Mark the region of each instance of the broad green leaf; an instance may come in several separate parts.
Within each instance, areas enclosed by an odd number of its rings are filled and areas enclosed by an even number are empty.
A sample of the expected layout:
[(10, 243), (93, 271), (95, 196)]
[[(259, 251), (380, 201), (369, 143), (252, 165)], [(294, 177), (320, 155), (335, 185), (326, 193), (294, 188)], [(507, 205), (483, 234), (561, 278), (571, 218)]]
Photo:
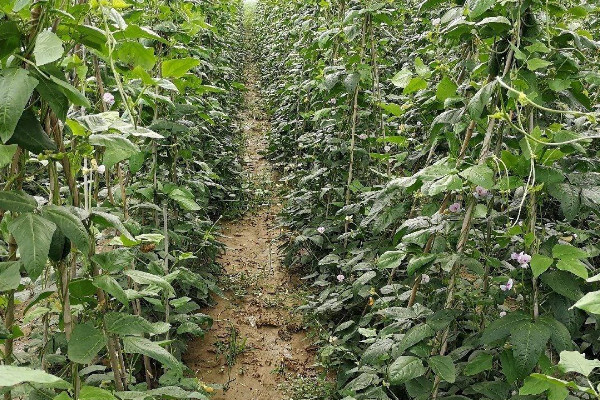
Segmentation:
[(89, 386), (82, 386), (78, 398), (80, 400), (119, 400), (109, 392), (103, 389), (97, 387)]
[(460, 190), (463, 186), (463, 182), (456, 174), (451, 174), (431, 183), (428, 188), (426, 192), (429, 196), (434, 196), (438, 194), (447, 192), (455, 190)]
[(117, 58), (122, 62), (130, 65), (134, 67), (139, 66), (147, 70), (151, 70), (154, 66), (156, 62), (156, 59), (153, 48), (144, 47), (141, 43), (132, 41), (125, 41), (117, 47), (116, 54)]
[(388, 251), (383, 254), (379, 257), (378, 264), (378, 268), (383, 269), (393, 269), (398, 267), (406, 256), (406, 252), (402, 251)]
[(31, 76), (27, 70), (23, 69), (7, 69), (0, 72), (0, 138), (4, 144), (12, 137), (18, 122), (34, 89), (38, 85), (38, 80)]
[(558, 260), (556, 267), (560, 270), (571, 272), (571, 273), (584, 279), (588, 279), (588, 272), (586, 266), (578, 259), (574, 259), (565, 258)]
[(553, 257), (561, 259), (565, 258), (570, 259), (578, 259), (587, 258), (588, 254), (583, 250), (570, 245), (558, 244), (553, 247), (552, 252)]
[(464, 370), (464, 374), (467, 376), (475, 375), (484, 371), (492, 369), (493, 361), (493, 356), (490, 354), (484, 353), (480, 353), (475, 357), (469, 361)]
[(407, 331), (400, 341), (398, 351), (403, 352), (425, 339), (431, 337), (435, 335), (435, 331), (430, 327), (426, 324), (420, 324), (413, 327)]
[(482, 335), (481, 342), (488, 345), (496, 341), (504, 338), (510, 335), (512, 328), (521, 321), (530, 320), (530, 316), (520, 311), (512, 312), (505, 316), (492, 322), (492, 323), (487, 326)]
[(109, 275), (101, 275), (94, 278), (93, 285), (103, 290), (109, 294), (123, 304), (127, 306), (129, 304), (129, 300), (126, 293), (118, 282), (114, 278)]
[(15, 144), (11, 145), (1, 145), (0, 143), (0, 168), (2, 168), (8, 165), (12, 162), (13, 157), (16, 152), (18, 145)]
[(11, 221), (7, 228), (14, 237), (18, 245), (21, 258), (24, 266), (30, 278), (34, 281), (42, 274), (47, 261), (51, 242), (53, 234), (56, 228), (55, 224), (42, 217), (32, 213), (26, 213)]
[(33, 54), (35, 58), (36, 65), (41, 66), (56, 61), (62, 57), (64, 50), (62, 45), (63, 43), (61, 39), (53, 32), (49, 30), (43, 30), (38, 35), (36, 39)]
[(184, 75), (191, 69), (199, 65), (200, 61), (194, 58), (188, 57), (189, 58), (176, 59), (163, 61), (161, 68), (162, 72), (162, 77), (167, 78), (171, 77), (176, 78), (182, 77)]
[(89, 137), (90, 144), (97, 146), (101, 146), (105, 148), (103, 160), (103, 164), (108, 168), (112, 168), (116, 164), (121, 161), (125, 160), (140, 152), (139, 147), (126, 138), (116, 134), (94, 134)]
[(467, 105), (467, 109), (472, 119), (476, 119), (480, 118), (485, 108), (489, 103), (492, 95), (496, 87), (497, 83), (494, 81), (483, 86), (472, 98)]
[(446, 381), (450, 383), (454, 383), (456, 379), (456, 368), (452, 359), (450, 356), (433, 356), (428, 359), (428, 363), (430, 367), (431, 367), (435, 374), (439, 376), (441, 380)]
[(547, 67), (552, 64), (551, 62), (537, 58), (532, 58), (527, 61), (527, 66), (530, 71), (535, 71), (539, 69), (543, 69)]
[(426, 369), (419, 358), (412, 356), (400, 356), (388, 367), (388, 374), (389, 380), (392, 385), (399, 385), (405, 383), (410, 380), (420, 377), (426, 373)]
[(5, 143), (10, 144), (16, 144), (25, 149), (37, 154), (42, 153), (46, 150), (54, 151), (57, 149), (55, 143), (45, 132), (33, 111), (27, 110), (22, 115), (16, 127), (13, 136)]
[(565, 350), (571, 350), (573, 346), (571, 335), (569, 331), (565, 325), (552, 317), (548, 316), (543, 316), (538, 320), (542, 323), (546, 325), (551, 332), (551, 338), (550, 338), (553, 348), (559, 353)]
[(4, 292), (12, 290), (16, 290), (19, 286), (21, 278), (20, 271), (21, 261), (10, 261), (8, 262), (0, 262), (0, 292)]
[(430, 77), (431, 76), (431, 72), (429, 68), (423, 61), (420, 57), (416, 57), (415, 60), (415, 70), (419, 76), (420, 76), (426, 79)]
[(436, 96), (437, 100), (443, 103), (447, 99), (456, 96), (456, 91), (458, 87), (448, 76), (444, 76), (438, 85), (436, 92)]
[(81, 364), (90, 364), (96, 356), (106, 345), (106, 340), (103, 332), (96, 328), (94, 326), (91, 322), (84, 323), (76, 325), (72, 333), (71, 338), (68, 343), (68, 349), (67, 354), (69, 359), (74, 362)]
[(600, 314), (600, 291), (593, 292), (588, 292), (572, 306), (583, 310), (591, 314)]
[(143, 271), (133, 270), (124, 271), (124, 274), (129, 277), (135, 282), (139, 284), (143, 284), (154, 285), (166, 291), (170, 295), (174, 295), (175, 291), (168, 281), (166, 281), (163, 277), (156, 275), (151, 274)]
[(387, 338), (377, 340), (372, 344), (366, 348), (361, 357), (361, 364), (379, 365), (390, 357), (390, 351), (394, 343), (393, 339)]
[(551, 333), (547, 326), (541, 323), (523, 322), (515, 327), (511, 333), (511, 341), (513, 348), (513, 353), (516, 363), (521, 371), (529, 374), (537, 364), (540, 357), (543, 352), (550, 337)]
[(50, 78), (53, 82), (61, 87), (64, 94), (74, 105), (76, 105), (88, 108), (91, 106), (89, 102), (85, 96), (78, 90), (73, 86), (62, 79), (60, 79), (50, 74)]
[(127, 229), (118, 216), (112, 214), (97, 210), (92, 210), (91, 215), (92, 220), (96, 223), (103, 225), (106, 227), (111, 227), (117, 230), (128, 239), (132, 241), (136, 240)]
[(145, 355), (158, 361), (166, 368), (171, 369), (181, 374), (183, 368), (181, 363), (170, 353), (156, 343), (145, 338), (132, 336), (123, 338), (124, 348), (125, 353)]
[(485, 12), (496, 4), (496, 0), (470, 0), (469, 3), (470, 14), (469, 15), (472, 19), (476, 19)]
[(391, 81), (393, 85), (399, 88), (404, 88), (408, 85), (411, 80), (412, 76), (413, 75), (411, 71), (407, 69), (403, 69), (397, 73), (392, 79)]
[(379, 103), (379, 106), (386, 112), (395, 116), (400, 116), (404, 114), (404, 110), (402, 108), (399, 104), (391, 103)]
[(580, 282), (573, 275), (564, 271), (551, 271), (541, 275), (542, 282), (549, 286), (553, 291), (569, 299), (576, 301), (583, 297), (583, 293), (580, 287)]
[(175, 189), (168, 194), (168, 197), (176, 201), (182, 209), (189, 211), (198, 211), (202, 208), (195, 202), (193, 198), (191, 198), (184, 192), (180, 189)]
[(166, 397), (167, 398), (183, 399), (186, 400), (190, 399), (209, 400), (207, 396), (198, 392), (193, 392), (187, 391), (178, 386), (165, 386), (157, 389), (141, 391), (135, 391), (119, 392), (118, 395), (121, 400), (147, 400), (149, 397), (161, 399)]
[(571, 372), (575, 372), (583, 375), (587, 377), (591, 374), (594, 369), (600, 367), (600, 360), (590, 360), (586, 359), (584, 354), (582, 354), (577, 351), (562, 351), (560, 354), (560, 361), (558, 365), (566, 373)]
[(70, 388), (70, 384), (63, 380), (53, 375), (51, 375), (41, 370), (35, 370), (30, 368), (6, 365), (0, 365), (0, 387), (9, 387), (25, 383), (33, 383), (46, 385), (52, 387), (66, 389)]
[(47, 205), (42, 210), (42, 215), (47, 219), (53, 222), (68, 239), (84, 254), (88, 253), (90, 244), (87, 230), (79, 218), (75, 215), (66, 207), (54, 205)]
[(552, 258), (538, 254), (533, 255), (530, 263), (531, 267), (534, 277), (538, 277), (550, 267), (554, 261)]
[(145, 334), (154, 335), (163, 334), (169, 331), (170, 324), (163, 322), (152, 323), (140, 316), (123, 313), (110, 312), (104, 316), (107, 331), (122, 336), (141, 336)]
[(23, 191), (0, 191), (0, 209), (14, 212), (23, 213), (33, 212), (37, 208), (38, 204), (34, 197), (29, 195)]
[(459, 175), (468, 180), (473, 184), (481, 186), (486, 189), (492, 189), (494, 185), (494, 172), (490, 168), (483, 164), (479, 164), (468, 168), (460, 172)]
[(413, 77), (403, 91), (404, 94), (410, 94), (417, 91), (422, 90), (427, 88), (427, 81), (420, 77)]

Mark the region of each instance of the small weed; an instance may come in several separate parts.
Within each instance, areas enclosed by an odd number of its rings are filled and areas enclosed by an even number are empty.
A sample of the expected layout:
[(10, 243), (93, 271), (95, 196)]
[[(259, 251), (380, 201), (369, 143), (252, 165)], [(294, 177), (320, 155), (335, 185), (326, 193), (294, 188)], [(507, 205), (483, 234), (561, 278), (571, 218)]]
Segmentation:
[(310, 377), (298, 376), (295, 378), (291, 379), (281, 387), (285, 395), (285, 400), (328, 400), (332, 398), (335, 389), (333, 383), (332, 383), (321, 377)]
[(225, 391), (229, 389), (229, 384), (234, 381), (231, 378), (231, 372), (233, 367), (236, 363), (237, 357), (246, 351), (246, 344), (247, 338), (239, 339), (239, 333), (234, 326), (230, 326), (229, 331), (229, 338), (227, 342), (221, 341), (216, 342), (215, 345), (217, 349), (217, 355), (223, 355), (225, 358), (228, 376), (228, 380), (224, 387)]

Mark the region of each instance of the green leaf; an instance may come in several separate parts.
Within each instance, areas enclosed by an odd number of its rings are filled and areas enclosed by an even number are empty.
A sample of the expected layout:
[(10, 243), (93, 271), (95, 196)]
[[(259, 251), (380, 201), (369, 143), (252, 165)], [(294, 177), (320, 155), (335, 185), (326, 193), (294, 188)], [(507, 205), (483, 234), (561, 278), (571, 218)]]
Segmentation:
[(5, 142), (12, 137), (18, 122), (34, 89), (38, 85), (38, 80), (31, 76), (27, 70), (23, 69), (8, 69), (2, 71), (0, 75), (0, 138), (4, 144)]
[(34, 281), (42, 274), (47, 260), (53, 234), (56, 228), (55, 224), (35, 214), (30, 213), (26, 213), (11, 221), (8, 227), (9, 231), (14, 237), (18, 246), (23, 264), (30, 278)]
[(561, 210), (569, 223), (578, 216), (581, 205), (581, 201), (580, 197), (581, 189), (577, 187), (567, 184), (553, 184), (548, 186), (548, 193), (559, 201), (561, 206)]
[(61, 39), (53, 32), (49, 30), (43, 30), (38, 35), (36, 39), (33, 54), (36, 61), (36, 65), (41, 66), (56, 61), (62, 57), (64, 50), (62, 45), (63, 43)]
[(153, 48), (144, 47), (141, 43), (132, 41), (126, 41), (118, 46), (116, 53), (117, 58), (122, 62), (130, 65), (134, 67), (139, 66), (147, 70), (151, 70), (154, 66), (156, 62), (156, 59)]
[(496, 0), (470, 0), (469, 3), (469, 9), (470, 11), (469, 16), (473, 19), (477, 18), (489, 9), (496, 4)]
[(67, 354), (69, 359), (74, 362), (81, 364), (88, 364), (92, 362), (96, 356), (106, 345), (106, 340), (102, 331), (94, 327), (93, 323), (89, 322), (76, 325), (72, 333), (71, 338), (68, 343), (68, 349)]
[(123, 338), (123, 340), (125, 353), (145, 355), (158, 361), (164, 366), (177, 372), (177, 373), (181, 373), (183, 368), (181, 363), (176, 358), (163, 348), (156, 343), (145, 338), (131, 336)]
[(492, 189), (494, 185), (494, 172), (490, 168), (483, 164), (475, 165), (466, 169), (459, 173), (462, 177), (468, 180), (474, 184), (481, 186), (486, 189)]
[(191, 69), (199, 65), (200, 61), (194, 58), (188, 57), (189, 58), (176, 59), (163, 61), (161, 68), (162, 68), (162, 77), (165, 78), (172, 77), (177, 78), (181, 77), (187, 73)]
[(540, 322), (546, 325), (551, 332), (551, 338), (550, 338), (553, 348), (559, 353), (565, 350), (571, 350), (573, 347), (571, 335), (569, 331), (565, 325), (552, 317), (548, 316), (544, 316), (540, 318)]
[(404, 114), (404, 112), (402, 108), (399, 104), (391, 103), (379, 103), (379, 106), (386, 112), (395, 116), (400, 116)]
[(463, 186), (463, 182), (458, 176), (454, 174), (450, 174), (442, 178), (431, 183), (431, 184), (426, 191), (426, 194), (430, 196), (434, 196), (440, 193), (448, 192), (454, 190), (460, 190)]
[(428, 359), (428, 363), (431, 368), (435, 374), (439, 376), (441, 380), (446, 381), (450, 383), (454, 383), (456, 379), (456, 368), (452, 359), (450, 356), (433, 356)]
[(129, 304), (129, 300), (126, 293), (117, 281), (112, 277), (108, 275), (101, 275), (94, 278), (93, 282), (94, 286), (98, 287), (106, 292), (123, 304), (127, 306)]
[(571, 259), (565, 258), (559, 260), (556, 265), (557, 269), (570, 272), (575, 275), (580, 277), (584, 279), (588, 279), (588, 272), (586, 266), (578, 259)]
[(471, 118), (476, 119), (480, 118), (485, 108), (489, 103), (492, 95), (496, 87), (496, 80), (482, 87), (472, 98), (467, 105), (467, 109)]
[(136, 240), (127, 229), (118, 216), (108, 213), (97, 210), (92, 210), (91, 217), (94, 222), (105, 226), (114, 228), (131, 241), (135, 241)]
[(553, 247), (552, 251), (553, 257), (561, 259), (567, 258), (568, 259), (580, 259), (587, 258), (588, 254), (583, 250), (570, 245), (558, 244)]
[(527, 66), (530, 71), (535, 71), (539, 69), (543, 69), (547, 67), (552, 64), (551, 62), (537, 58), (532, 58), (527, 61)]
[(444, 76), (438, 85), (436, 92), (436, 96), (437, 100), (443, 103), (447, 99), (456, 96), (456, 91), (458, 87), (448, 76)]
[(198, 211), (202, 208), (195, 202), (193, 198), (190, 198), (190, 196), (180, 189), (175, 189), (170, 192), (168, 196), (179, 204), (182, 209), (189, 211)]
[(25, 149), (37, 154), (42, 153), (46, 150), (54, 151), (57, 149), (55, 144), (45, 132), (33, 111), (27, 110), (22, 115), (16, 127), (13, 136), (5, 143), (12, 144), (16, 144)]
[(430, 327), (426, 324), (419, 324), (409, 329), (400, 341), (398, 348), (398, 352), (403, 352), (425, 339), (431, 337), (435, 335), (435, 331)]
[(167, 333), (170, 327), (170, 324), (162, 322), (151, 323), (142, 317), (140, 316), (123, 313), (110, 312), (104, 316), (107, 331), (122, 336), (131, 336), (133, 335), (140, 336), (145, 334), (156, 335)]
[(469, 361), (464, 370), (464, 374), (467, 376), (472, 376), (484, 371), (492, 369), (493, 361), (493, 356), (489, 354), (485, 353), (480, 353), (475, 357)]
[(18, 145), (0, 145), (0, 168), (2, 168), (8, 165), (12, 162), (13, 157), (16, 152)]
[(143, 271), (133, 270), (124, 271), (124, 274), (129, 277), (135, 282), (139, 284), (143, 284), (154, 285), (162, 289), (170, 295), (174, 295), (175, 291), (168, 281), (166, 281), (163, 277), (156, 275), (151, 274)]
[(378, 264), (378, 269), (393, 269), (399, 266), (406, 256), (406, 252), (402, 251), (387, 251), (379, 257)]
[(560, 358), (559, 367), (566, 373), (571, 372), (575, 372), (581, 374), (585, 376), (589, 376), (594, 369), (600, 367), (600, 360), (589, 360), (584, 357), (586, 356), (576, 351), (562, 351), (560, 354)]
[(392, 385), (400, 385), (408, 381), (419, 377), (423, 375), (427, 372), (422, 362), (419, 358), (412, 356), (400, 356), (389, 366), (388, 371), (389, 380)]
[(119, 162), (127, 159), (140, 152), (139, 147), (126, 138), (116, 134), (92, 134), (89, 138), (90, 145), (101, 146), (105, 148), (103, 163), (107, 168), (111, 168)]
[(575, 307), (585, 311), (591, 314), (600, 314), (600, 291), (593, 292), (589, 292), (587, 293), (575, 303), (572, 307)]
[(530, 320), (530, 316), (520, 311), (514, 312), (494, 321), (486, 327), (482, 335), (481, 340), (482, 343), (487, 345), (504, 338), (508, 336), (515, 325), (521, 321)]
[(427, 81), (420, 77), (413, 77), (403, 91), (404, 94), (410, 94), (417, 91), (422, 90), (427, 88)]
[(530, 263), (531, 267), (534, 277), (538, 277), (550, 267), (554, 261), (552, 258), (538, 254), (533, 255)]
[(68, 207), (53, 205), (47, 205), (42, 210), (42, 215), (47, 219), (53, 222), (68, 239), (84, 254), (88, 254), (90, 245), (88, 232), (80, 219), (67, 208)]
[(51, 387), (66, 389), (70, 388), (70, 384), (63, 380), (55, 376), (49, 374), (41, 370), (35, 370), (30, 368), (6, 365), (0, 365), (0, 387), (9, 387), (28, 382), (29, 383), (33, 383), (47, 385)]
[(400, 88), (404, 88), (408, 85), (411, 80), (412, 76), (413, 75), (411, 71), (407, 69), (403, 69), (397, 73), (391, 80), (392, 84), (397, 87)]
[(9, 262), (0, 262), (0, 292), (4, 292), (12, 290), (16, 290), (19, 286), (21, 278), (20, 271), (21, 261), (11, 261)]
[(521, 371), (528, 374), (536, 366), (541, 355), (545, 349), (547, 343), (551, 335), (550, 331), (543, 323), (522, 322), (511, 331), (511, 341), (513, 348), (513, 353), (516, 363)]
[(109, 392), (103, 389), (97, 387), (89, 386), (82, 386), (78, 398), (80, 400), (119, 400)]
[(14, 212), (23, 213), (33, 212), (37, 208), (38, 204), (35, 198), (22, 191), (0, 191), (0, 209)]

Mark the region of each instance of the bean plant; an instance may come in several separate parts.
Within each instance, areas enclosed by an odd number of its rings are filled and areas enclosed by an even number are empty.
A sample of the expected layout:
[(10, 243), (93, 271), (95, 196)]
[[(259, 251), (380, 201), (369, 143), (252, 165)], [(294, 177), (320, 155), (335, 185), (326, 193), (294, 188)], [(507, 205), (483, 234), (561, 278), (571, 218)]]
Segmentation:
[(211, 302), (211, 295), (223, 295), (215, 283), (218, 266), (214, 260), (220, 249), (216, 222), (223, 216), (234, 216), (243, 209), (245, 194), (239, 159), (238, 113), (244, 89), (240, 66), (245, 61), (242, 34), (242, 5), (240, 1), (130, 0), (7, 0), (0, 2), (0, 290), (0, 394), (5, 399), (207, 399), (212, 387), (198, 380), (180, 360), (188, 340), (203, 335), (213, 320), (199, 310)]
[(600, 397), (598, 316), (600, 312), (598, 227), (600, 170), (598, 158), (599, 57), (598, 3), (594, 1), (546, 0), (401, 0), (379, 1), (355, 0), (259, 0), (254, 21), (264, 91), (272, 119), (269, 154), (290, 188), (282, 219), (286, 227), (284, 252), (287, 265), (303, 274), (314, 290), (303, 308), (320, 334), (319, 362), (335, 374), (338, 399), (591, 399)]

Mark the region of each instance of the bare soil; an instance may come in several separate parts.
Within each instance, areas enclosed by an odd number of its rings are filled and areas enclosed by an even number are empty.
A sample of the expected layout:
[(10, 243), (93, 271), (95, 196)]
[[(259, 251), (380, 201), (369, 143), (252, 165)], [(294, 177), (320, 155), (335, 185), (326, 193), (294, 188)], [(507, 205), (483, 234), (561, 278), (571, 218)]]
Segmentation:
[(301, 318), (294, 310), (301, 301), (300, 289), (294, 283), (295, 279), (282, 266), (277, 252), (279, 231), (276, 219), (281, 208), (276, 193), (277, 179), (264, 155), (267, 145), (266, 135), (270, 125), (261, 109), (257, 75), (254, 66), (249, 66), (247, 71), (248, 85), (242, 122), (246, 142), (245, 169), (255, 187), (270, 194), (253, 210), (237, 220), (226, 223), (223, 227), (224, 242), (227, 251), (218, 259), (225, 271), (224, 287), (228, 290), (225, 299), (215, 299), (219, 302), (212, 308), (202, 311), (214, 317), (214, 325), (204, 338), (198, 338), (190, 343), (184, 360), (204, 383), (218, 387), (213, 398), (217, 400), (276, 400), (285, 398), (280, 388), (287, 378), (298, 376), (316, 375), (316, 371), (313, 367), (314, 355)]

